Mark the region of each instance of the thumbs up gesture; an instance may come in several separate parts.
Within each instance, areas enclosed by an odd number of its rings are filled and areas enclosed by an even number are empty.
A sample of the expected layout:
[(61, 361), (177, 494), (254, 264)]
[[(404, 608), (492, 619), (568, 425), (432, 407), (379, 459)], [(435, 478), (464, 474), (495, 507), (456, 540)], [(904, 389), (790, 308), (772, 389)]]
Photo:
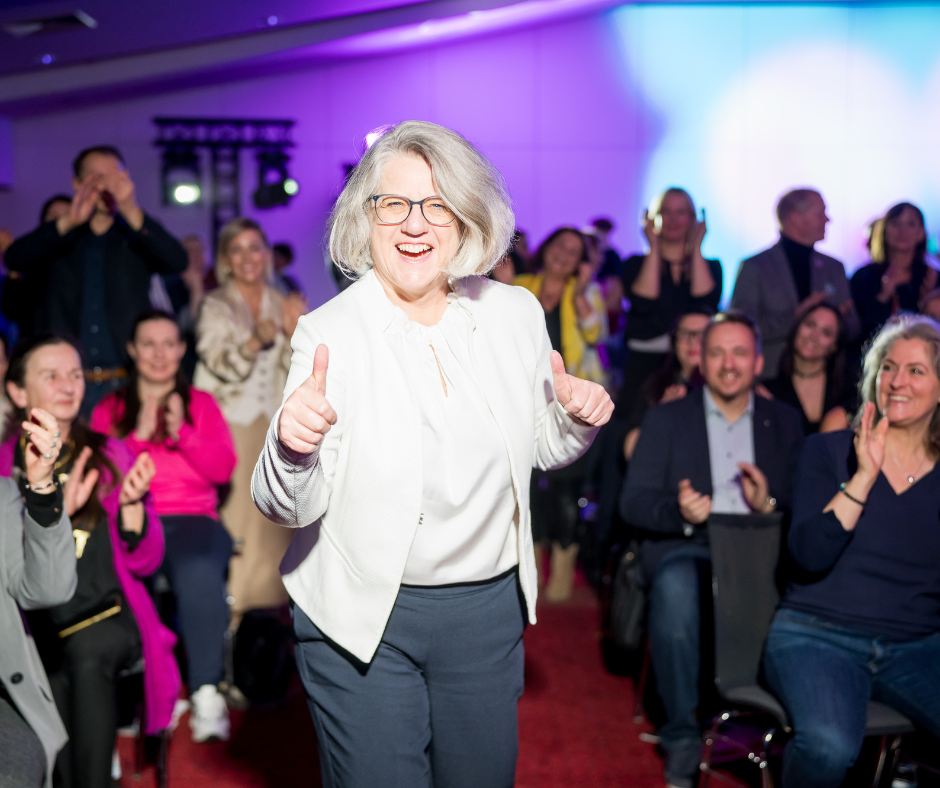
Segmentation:
[(553, 385), (556, 397), (568, 414), (585, 424), (592, 426), (601, 426), (609, 421), (614, 408), (613, 402), (605, 389), (599, 384), (578, 378), (567, 373), (561, 355), (556, 351), (551, 352), (551, 365), (553, 376)]
[(337, 415), (326, 398), (326, 385), (329, 356), (327, 346), (322, 344), (317, 346), (314, 357), (312, 373), (288, 398), (281, 410), (277, 427), (278, 439), (283, 446), (299, 454), (308, 455), (319, 450), (322, 440), (336, 422)]

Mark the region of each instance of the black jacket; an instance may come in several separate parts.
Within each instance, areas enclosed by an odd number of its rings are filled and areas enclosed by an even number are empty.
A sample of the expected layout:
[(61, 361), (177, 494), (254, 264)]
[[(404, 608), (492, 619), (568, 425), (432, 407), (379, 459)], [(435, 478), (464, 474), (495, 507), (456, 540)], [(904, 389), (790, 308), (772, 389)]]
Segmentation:
[[(679, 481), (687, 477), (694, 489), (709, 496), (713, 492), (703, 394), (703, 389), (697, 389), (684, 398), (651, 409), (645, 417), (621, 496), (621, 514), (626, 521), (641, 530), (645, 539), (641, 552), (644, 568), (649, 578), (665, 554), (690, 541), (705, 542), (706, 530), (701, 525), (689, 530), (680, 514), (677, 499)], [(755, 463), (768, 479), (769, 494), (777, 500), (777, 509), (786, 512), (790, 506), (794, 471), (803, 437), (801, 418), (795, 409), (785, 404), (755, 395), (753, 418)]]
[[(83, 277), (83, 248), (92, 231), (87, 223), (60, 237), (54, 222), (48, 222), (15, 241), (6, 252), (4, 260), (8, 269), (18, 273), (27, 284), (25, 290), (35, 302), (28, 304), (25, 317), (21, 319), (21, 332), (27, 336), (50, 332), (78, 338), (81, 332)], [(187, 264), (187, 255), (182, 245), (151, 217), (145, 215), (141, 229), (135, 232), (119, 215), (104, 236), (106, 240), (106, 323), (111, 331), (115, 346), (123, 354), (135, 318), (150, 307), (149, 294), (151, 274), (169, 274), (183, 271)]]

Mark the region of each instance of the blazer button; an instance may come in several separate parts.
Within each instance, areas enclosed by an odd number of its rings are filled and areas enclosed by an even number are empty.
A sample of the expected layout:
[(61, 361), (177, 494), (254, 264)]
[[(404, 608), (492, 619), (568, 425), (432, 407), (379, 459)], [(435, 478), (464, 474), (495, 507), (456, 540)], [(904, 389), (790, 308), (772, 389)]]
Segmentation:
[(12, 684), (18, 684), (22, 682), (23, 676), (21, 672), (17, 672), (11, 675), (10, 680)]

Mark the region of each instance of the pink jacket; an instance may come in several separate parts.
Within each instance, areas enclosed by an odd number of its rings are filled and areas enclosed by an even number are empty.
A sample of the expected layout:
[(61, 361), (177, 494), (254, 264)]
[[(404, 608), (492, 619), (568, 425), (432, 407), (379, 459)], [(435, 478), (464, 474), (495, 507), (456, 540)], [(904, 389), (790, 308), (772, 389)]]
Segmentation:
[[(217, 519), (218, 494), (217, 487), (229, 481), (237, 460), (229, 428), (213, 396), (210, 393), (191, 387), (189, 411), (192, 423), (184, 422), (177, 442), (168, 438), (160, 442), (138, 440), (132, 432), (122, 440), (136, 454), (147, 451), (155, 463), (156, 474), (151, 485), (151, 496), (158, 515), (202, 515)], [(96, 431), (116, 437), (115, 427), (124, 414), (124, 405), (116, 393), (111, 393), (99, 402), (92, 413), (90, 427)]]
[[(135, 619), (140, 634), (145, 665), (144, 679), (145, 709), (144, 727), (148, 734), (156, 733), (169, 725), (174, 705), (180, 691), (181, 679), (173, 651), (176, 640), (175, 635), (160, 622), (155, 606), (141, 579), (154, 573), (161, 565), (164, 553), (164, 539), (162, 526), (149, 501), (145, 500), (147, 522), (144, 537), (132, 552), (118, 533), (118, 525), (120, 484), (116, 484), (100, 502), (106, 512), (115, 570), (121, 589)], [(134, 455), (121, 441), (109, 439), (105, 448), (108, 458), (123, 475), (133, 464)], [(0, 446), (0, 476), (11, 476), (18, 433)], [(111, 479), (101, 478), (97, 490), (112, 484)]]

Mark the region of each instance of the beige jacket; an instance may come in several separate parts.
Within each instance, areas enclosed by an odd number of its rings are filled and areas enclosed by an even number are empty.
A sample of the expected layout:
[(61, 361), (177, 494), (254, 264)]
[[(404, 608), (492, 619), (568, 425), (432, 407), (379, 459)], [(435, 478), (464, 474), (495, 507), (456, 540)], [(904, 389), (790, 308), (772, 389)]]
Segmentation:
[[(194, 377), (194, 385), (213, 394), (228, 422), (248, 426), (260, 417), (270, 419), (279, 406), (290, 362), (290, 345), (287, 337), (279, 332), (272, 347), (261, 351), (252, 359), (240, 352), (253, 333), (255, 322), (246, 302), (234, 282), (230, 281), (206, 296), (201, 307), (196, 329), (198, 361)], [(260, 317), (274, 322), (278, 327), (282, 326), (283, 296), (272, 287), (267, 287), (262, 298)]]

